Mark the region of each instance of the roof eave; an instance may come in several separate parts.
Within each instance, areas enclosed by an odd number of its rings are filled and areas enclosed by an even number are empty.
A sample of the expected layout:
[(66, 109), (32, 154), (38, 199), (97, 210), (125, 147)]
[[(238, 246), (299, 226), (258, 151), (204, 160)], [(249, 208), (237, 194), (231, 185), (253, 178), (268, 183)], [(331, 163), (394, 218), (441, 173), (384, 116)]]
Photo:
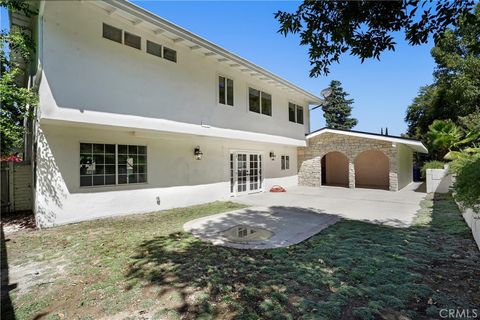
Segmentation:
[(149, 11), (141, 7), (126, 0), (104, 0), (103, 2), (115, 8), (123, 11), (130, 15), (134, 16), (173, 34), (180, 38), (187, 40), (189, 42), (202, 47), (212, 52), (217, 55), (227, 58), (234, 63), (241, 65), (252, 70), (252, 73), (258, 73), (289, 88), (294, 92), (304, 97), (305, 100), (310, 104), (320, 104), (323, 100), (319, 97), (278, 76), (271, 72), (207, 40)]

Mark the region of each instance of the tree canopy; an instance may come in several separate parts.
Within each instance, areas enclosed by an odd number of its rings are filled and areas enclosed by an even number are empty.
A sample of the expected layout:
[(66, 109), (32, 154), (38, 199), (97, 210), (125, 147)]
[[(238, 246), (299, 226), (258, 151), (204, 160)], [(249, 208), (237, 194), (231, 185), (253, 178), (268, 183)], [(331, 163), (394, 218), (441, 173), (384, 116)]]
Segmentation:
[[(34, 51), (34, 42), (27, 30), (17, 27), (9, 31), (5, 30), (0, 31), (0, 105), (1, 155), (8, 155), (17, 152), (22, 149), (24, 132), (23, 121), (31, 115), (31, 108), (37, 103), (37, 97), (35, 93), (21, 85), (18, 80), (26, 71), (21, 68), (18, 62), (20, 57), (24, 62), (29, 62)], [(28, 16), (35, 14), (26, 1), (12, 0), (0, 0), (0, 6), (6, 8), (12, 12), (18, 11)]]
[(280, 24), (279, 32), (284, 35), (293, 34), (300, 34), (300, 45), (308, 45), (311, 68), (310, 76), (314, 77), (329, 73), (329, 66), (334, 62), (339, 62), (340, 56), (345, 53), (349, 53), (360, 58), (362, 62), (366, 59), (371, 58), (379, 59), (382, 52), (386, 50), (395, 50), (396, 43), (393, 37), (394, 32), (403, 31), (405, 40), (411, 45), (417, 45), (426, 43), (432, 34), (436, 41), (449, 26), (456, 26), (461, 16), (471, 19), (471, 11), (477, 1), (471, 0), (456, 0), (452, 1), (438, 0), (366, 1), (368, 0), (351, 1), (305, 0), (294, 13), (279, 11), (274, 15)]
[(352, 105), (354, 101), (353, 99), (348, 99), (346, 98), (349, 94), (345, 92), (341, 85), (341, 81), (333, 80), (330, 84), (330, 94), (325, 98), (325, 102), (322, 106), (322, 110), (324, 111), (324, 116), (326, 120), (326, 125), (328, 128), (348, 130), (352, 129), (358, 122), (357, 119), (351, 117)]
[(438, 119), (450, 120), (466, 131), (480, 126), (478, 122), (480, 118), (480, 42), (478, 36), (480, 32), (480, 5), (479, 3), (473, 19), (465, 17), (460, 18), (457, 28), (446, 30), (443, 36), (437, 40), (431, 53), (436, 63), (434, 74), (434, 82), (430, 85), (421, 88), (418, 95), (407, 109), (406, 119), (408, 126), (407, 134), (411, 137), (424, 140), (431, 124)]

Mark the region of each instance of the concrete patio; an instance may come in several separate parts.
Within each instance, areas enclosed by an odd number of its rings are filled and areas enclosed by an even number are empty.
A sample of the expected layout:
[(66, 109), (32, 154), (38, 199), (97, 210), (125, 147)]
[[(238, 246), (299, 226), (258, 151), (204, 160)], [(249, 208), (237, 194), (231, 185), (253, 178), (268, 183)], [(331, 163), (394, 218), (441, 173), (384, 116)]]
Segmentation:
[[(299, 208), (271, 206), (273, 207), (253, 207), (204, 217), (190, 221), (184, 224), (183, 229), (196, 237), (209, 241), (216, 245), (220, 245), (240, 249), (267, 249), (285, 247), (301, 242), (309, 238), (338, 221), (337, 216), (320, 213), (312, 210)], [(229, 239), (224, 235), (225, 231), (236, 226), (246, 226), (257, 228), (265, 229), (273, 233), (272, 237), (264, 240), (242, 241), (237, 241)]]
[[(408, 227), (412, 222), (419, 208), (419, 203), (425, 196), (419, 183), (414, 183), (398, 192), (371, 189), (332, 187), (324, 186), (319, 188), (309, 187), (292, 187), (285, 193), (272, 193), (268, 192), (248, 195), (236, 198), (235, 201), (252, 206), (245, 209), (204, 217), (187, 222), (183, 227), (185, 231), (192, 233), (196, 237), (212, 242), (213, 244), (243, 249), (264, 249), (284, 247), (298, 243), (307, 239), (336, 222), (340, 218), (365, 221), (371, 223), (382, 224), (394, 227)], [(261, 240), (241, 241), (229, 239), (225, 235), (225, 231), (235, 227), (244, 226), (265, 229), (274, 234), (270, 238)]]
[(349, 219), (381, 224), (397, 227), (407, 227), (411, 224), (416, 213), (420, 209), (419, 204), (426, 194), (422, 189), (421, 183), (412, 183), (402, 190), (395, 192), (383, 190), (357, 188), (353, 189), (327, 186), (317, 187), (304, 187), (298, 186), (288, 188), (286, 193), (273, 193), (267, 192), (237, 197), (235, 201), (253, 206), (264, 207), (278, 207), (301, 208)]

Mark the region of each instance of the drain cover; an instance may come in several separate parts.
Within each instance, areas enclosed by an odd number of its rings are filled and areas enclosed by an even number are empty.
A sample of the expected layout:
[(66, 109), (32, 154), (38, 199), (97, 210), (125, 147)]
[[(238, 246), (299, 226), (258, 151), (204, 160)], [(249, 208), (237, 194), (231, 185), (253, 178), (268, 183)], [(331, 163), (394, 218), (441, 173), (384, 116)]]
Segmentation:
[(269, 239), (273, 236), (273, 232), (263, 228), (255, 227), (244, 225), (237, 225), (223, 232), (222, 235), (230, 241), (235, 242), (241, 242), (260, 241)]

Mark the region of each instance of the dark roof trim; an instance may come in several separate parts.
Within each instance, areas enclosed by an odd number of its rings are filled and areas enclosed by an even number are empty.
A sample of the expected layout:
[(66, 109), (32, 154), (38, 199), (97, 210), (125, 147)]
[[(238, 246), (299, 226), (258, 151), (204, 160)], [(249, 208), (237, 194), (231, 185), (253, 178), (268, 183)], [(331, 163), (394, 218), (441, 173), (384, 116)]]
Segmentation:
[(352, 130), (338, 129), (337, 129), (325, 127), (318, 129), (304, 135), (307, 136), (311, 134), (319, 132), (326, 129), (343, 132), (348, 132), (364, 134), (375, 136), (385, 137), (389, 137), (393, 138), (406, 140), (409, 141), (419, 141), (419, 140), (411, 138), (407, 138), (399, 136), (388, 135), (384, 135), (377, 133), (373, 133), (369, 132)]

